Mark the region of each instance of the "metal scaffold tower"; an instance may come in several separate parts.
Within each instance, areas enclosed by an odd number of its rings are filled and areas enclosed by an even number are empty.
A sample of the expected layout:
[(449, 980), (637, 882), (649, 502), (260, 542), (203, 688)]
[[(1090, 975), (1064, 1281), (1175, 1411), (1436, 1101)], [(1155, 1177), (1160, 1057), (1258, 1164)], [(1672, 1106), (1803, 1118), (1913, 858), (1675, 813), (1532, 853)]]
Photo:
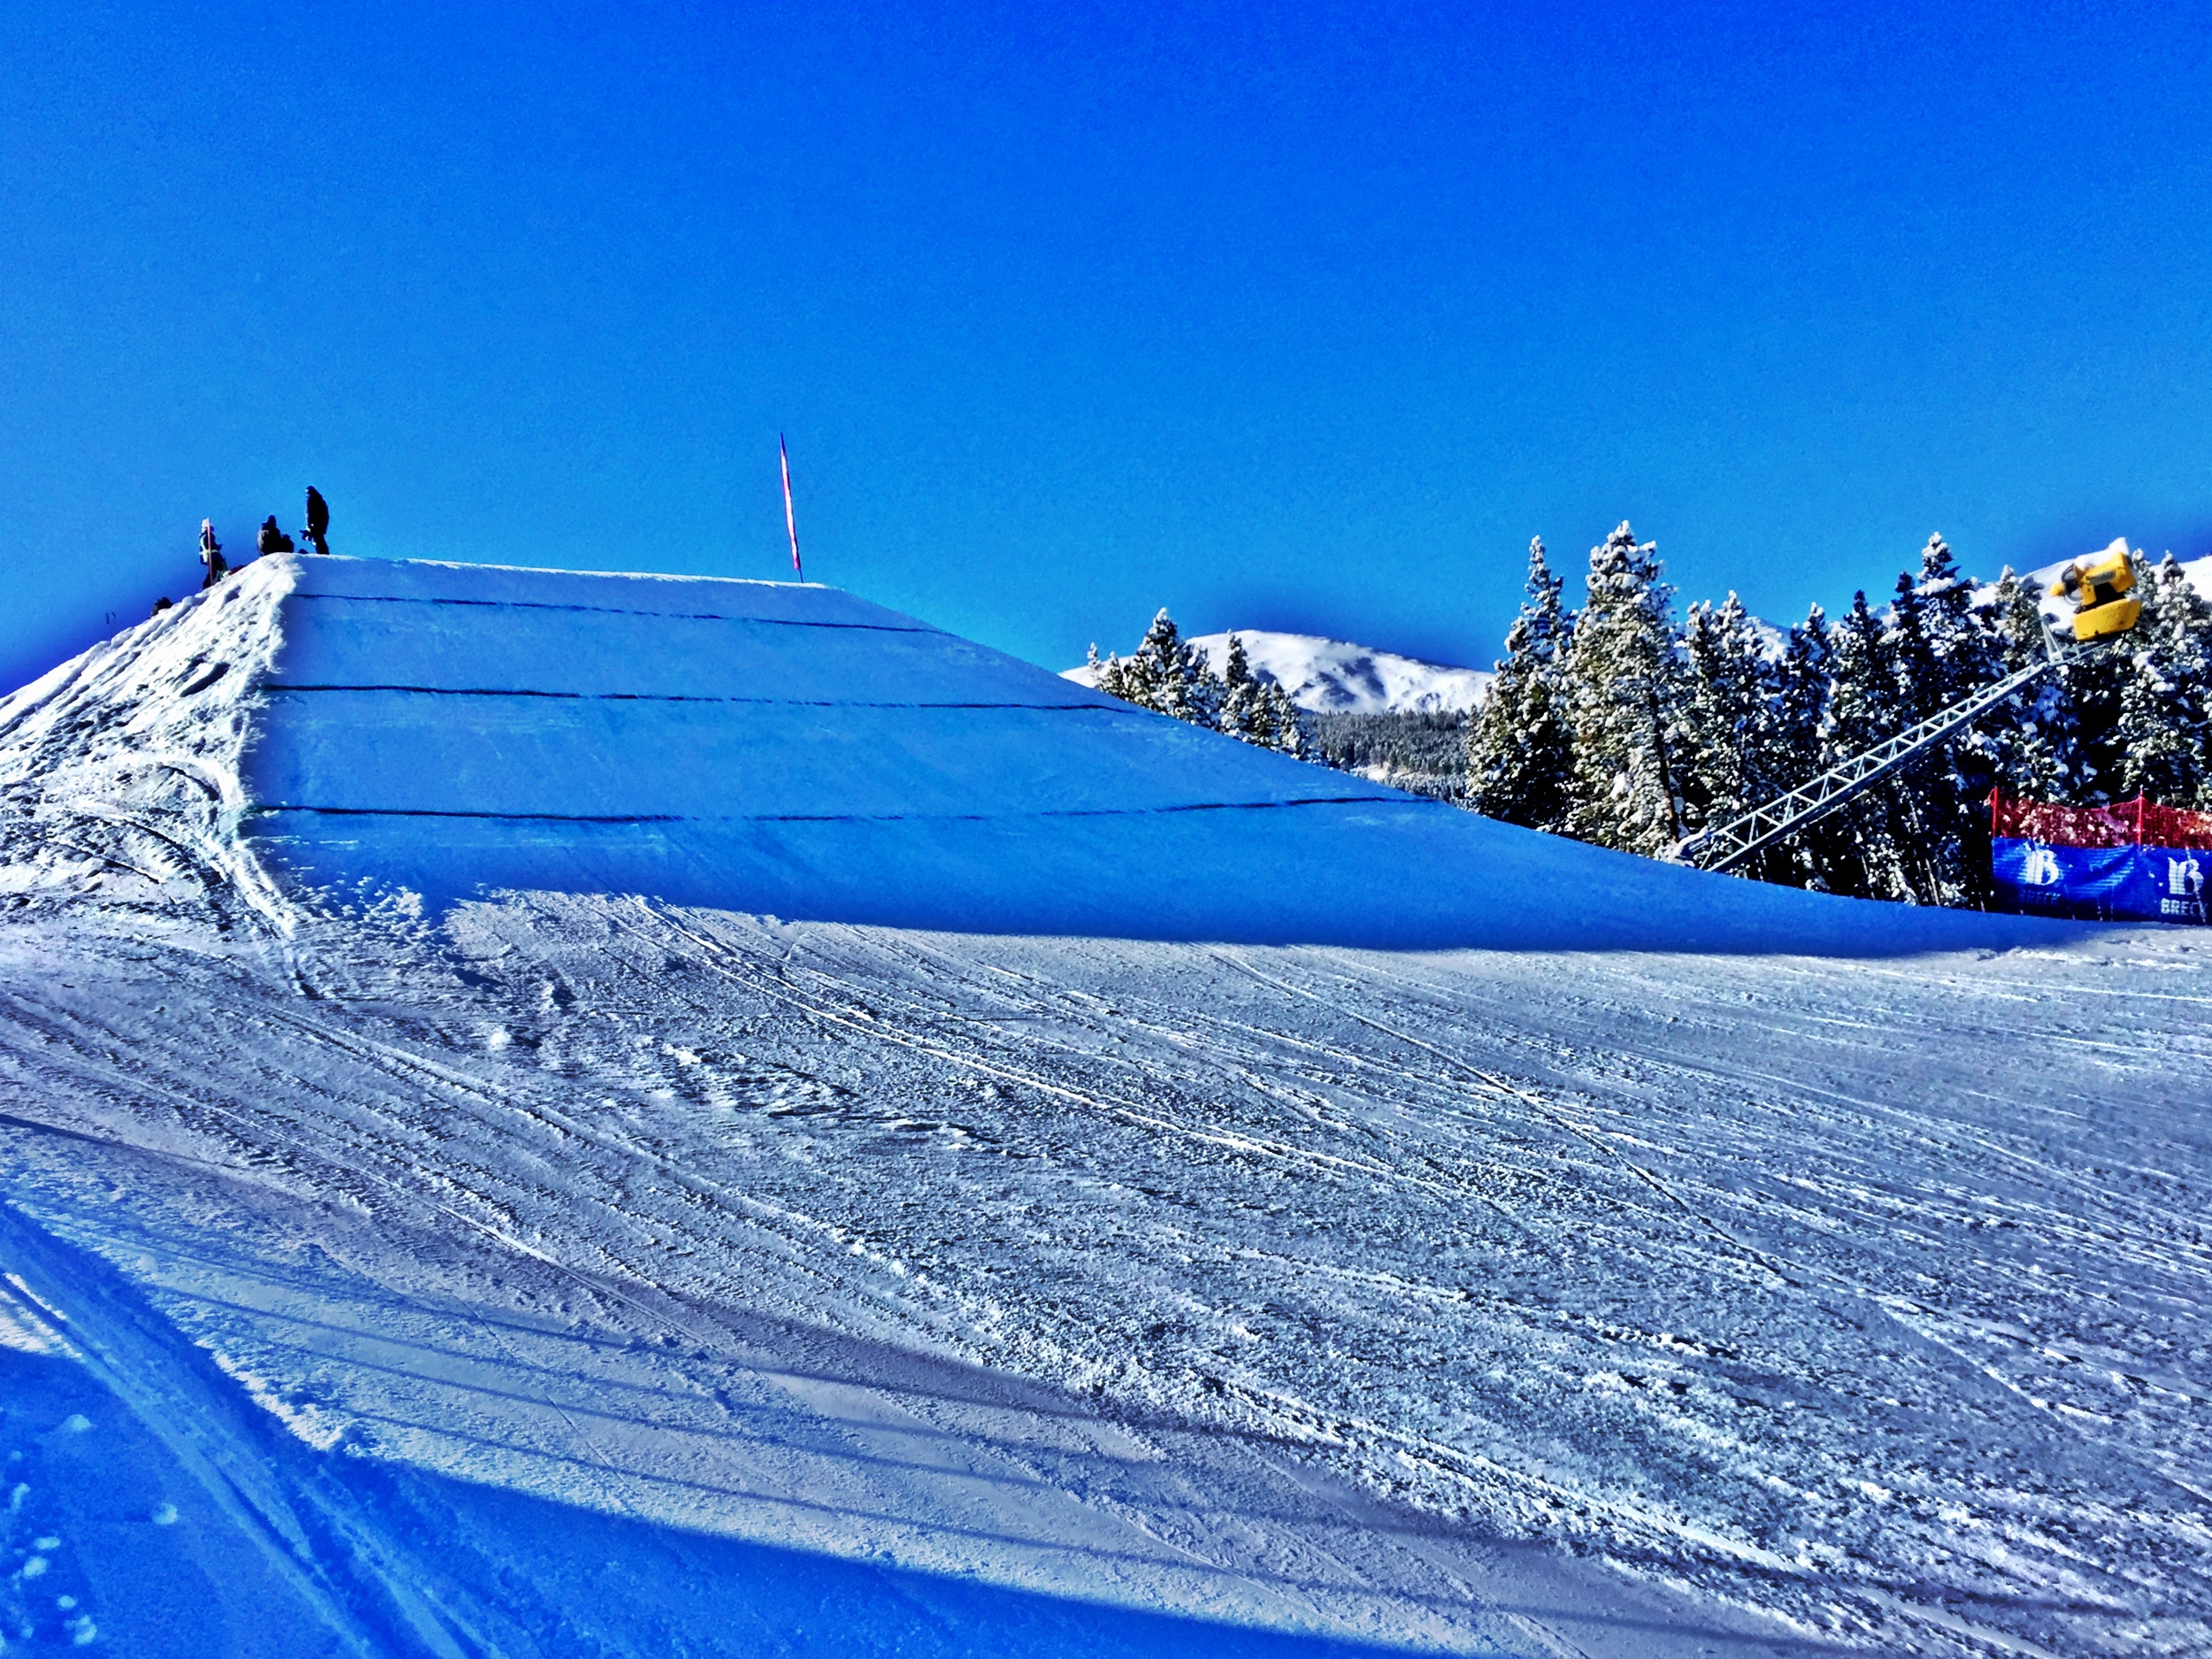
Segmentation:
[(2134, 626), (2142, 610), (2139, 602), (2124, 596), (2134, 585), (2134, 568), (2121, 541), (2096, 559), (2070, 565), (2050, 594), (2073, 602), (2072, 643), (2062, 646), (2047, 636), (2047, 657), (1962, 699), (1928, 718), (1730, 822), (1699, 831), (1678, 843), (1674, 856), (1715, 872), (1725, 872), (1771, 844), (1825, 817), (1874, 784), (2060, 666), (2085, 660)]
[(2065, 663), (2084, 660), (2099, 647), (2078, 644), (2055, 650), (2047, 659), (2022, 669), (1734, 820), (1698, 832), (1678, 844), (1677, 856), (1712, 872), (1724, 872), (1770, 845), (1824, 817), (1868, 787)]

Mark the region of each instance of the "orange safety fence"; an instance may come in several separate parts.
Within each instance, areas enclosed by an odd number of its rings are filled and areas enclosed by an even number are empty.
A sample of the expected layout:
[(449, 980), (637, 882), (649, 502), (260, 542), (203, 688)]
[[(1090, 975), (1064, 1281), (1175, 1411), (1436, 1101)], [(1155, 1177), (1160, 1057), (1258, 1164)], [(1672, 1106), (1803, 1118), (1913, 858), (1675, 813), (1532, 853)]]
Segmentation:
[(1998, 789), (1990, 795), (1993, 836), (2038, 841), (2055, 846), (2100, 848), (2133, 845), (2212, 849), (2212, 813), (2162, 806), (2140, 798), (2103, 806), (2071, 807), (2006, 796)]

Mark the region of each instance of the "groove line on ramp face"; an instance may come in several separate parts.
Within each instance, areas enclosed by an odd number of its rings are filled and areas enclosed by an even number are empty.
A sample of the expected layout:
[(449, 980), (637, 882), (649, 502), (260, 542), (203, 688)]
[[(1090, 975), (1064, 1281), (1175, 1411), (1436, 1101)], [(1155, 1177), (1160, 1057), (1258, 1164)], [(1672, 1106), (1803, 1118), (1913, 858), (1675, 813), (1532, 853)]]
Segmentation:
[(812, 699), (627, 692), (593, 693), (511, 687), (465, 687), (396, 684), (295, 683), (264, 681), (257, 689), (271, 693), (380, 693), (434, 696), (518, 698), (576, 701), (610, 701), (833, 708), (1065, 711), (1132, 716), (1143, 712), (1133, 705), (1088, 702), (1039, 703), (992, 700), (950, 701)]
[(375, 595), (357, 595), (296, 590), (287, 595), (288, 601), (339, 601), (347, 603), (434, 605), (638, 616), (666, 620), (715, 620), (776, 626), (890, 633), (938, 634), (943, 631), (919, 625), (906, 626), (859, 622), (841, 622), (711, 612), (680, 612), (503, 598), (495, 600)]
[(1413, 800), (1402, 802), (1385, 796), (1347, 795), (1242, 803), (1200, 803), (1143, 808), (1049, 809), (1019, 814), (763, 814), (703, 816), (666, 814), (573, 815), (463, 810), (319, 806), (296, 803), (269, 803), (246, 809), (249, 818), (296, 812), (339, 817), (382, 817), (604, 824), (772, 823), (1019, 822), (1029, 819), (1141, 817), (1210, 811), (1256, 811), (1318, 806), (1424, 807), (1434, 804)]

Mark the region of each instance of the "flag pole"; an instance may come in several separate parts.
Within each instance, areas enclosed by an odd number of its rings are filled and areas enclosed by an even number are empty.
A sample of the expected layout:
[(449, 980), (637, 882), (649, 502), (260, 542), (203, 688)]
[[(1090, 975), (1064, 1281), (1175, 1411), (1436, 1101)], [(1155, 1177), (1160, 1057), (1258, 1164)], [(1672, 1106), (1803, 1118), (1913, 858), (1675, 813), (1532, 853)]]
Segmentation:
[(803, 573), (796, 530), (787, 449), (783, 434), (779, 433), (779, 444), (784, 502), (794, 568), (800, 580), (803, 581)]

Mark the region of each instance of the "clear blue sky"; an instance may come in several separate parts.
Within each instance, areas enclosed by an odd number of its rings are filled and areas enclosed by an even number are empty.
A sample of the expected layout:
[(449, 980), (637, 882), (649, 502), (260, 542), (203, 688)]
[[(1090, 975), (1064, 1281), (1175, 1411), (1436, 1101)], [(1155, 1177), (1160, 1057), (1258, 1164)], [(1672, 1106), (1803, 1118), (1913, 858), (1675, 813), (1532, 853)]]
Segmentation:
[(1773, 8), (1279, 8), (1161, 6), (466, 8), (8, 6), (0, 95), (0, 504), (9, 543), (0, 676), (12, 685), (195, 581), (194, 533), (207, 514), (235, 549), (269, 511), (296, 529), (305, 482), (324, 489), (340, 551), (771, 577), (787, 572), (773, 450), (789, 433), (810, 574), (1056, 667), (1134, 638), (1161, 603), (1188, 626), (1305, 628), (1455, 662), (1488, 662), (1511, 615), (1532, 534), (1570, 571), (1622, 516), (1654, 539), (1686, 597), (1736, 590), (1775, 619), (1888, 582), (1933, 528), (1985, 573), (2130, 537), (2193, 557), (2212, 548), (2212, 41), (2201, 7), (1834, 10), (1776, 20)]

